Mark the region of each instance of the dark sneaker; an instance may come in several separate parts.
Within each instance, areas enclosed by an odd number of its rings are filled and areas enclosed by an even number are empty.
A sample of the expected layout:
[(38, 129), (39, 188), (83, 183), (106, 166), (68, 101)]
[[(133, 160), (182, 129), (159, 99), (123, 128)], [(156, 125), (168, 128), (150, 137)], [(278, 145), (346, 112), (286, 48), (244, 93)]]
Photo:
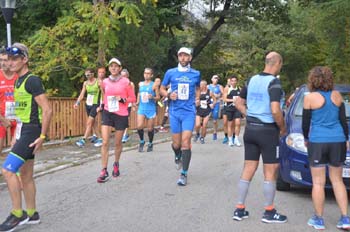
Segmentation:
[(149, 143), (147, 147), (147, 152), (149, 152), (153, 151), (153, 144), (151, 143)]
[(175, 161), (176, 169), (179, 170), (182, 168), (182, 164), (181, 155), (179, 156), (175, 156)]
[(95, 140), (94, 146), (97, 147), (101, 147), (103, 143), (103, 140), (100, 138), (99, 138)]
[(276, 209), (272, 209), (274, 210), (265, 210), (265, 211), (261, 220), (266, 223), (283, 223), (287, 222), (287, 217), (283, 215), (277, 213)]
[(142, 140), (139, 144), (138, 152), (139, 150), (139, 152), (143, 152), (143, 150), (145, 142), (143, 141)]
[(202, 136), (200, 139), (200, 143), (203, 144), (205, 143), (204, 138)]
[(14, 215), (11, 213), (7, 218), (0, 226), (0, 231), (13, 231), (19, 226), (27, 223), (29, 219), (29, 218), (26, 212), (24, 210), (23, 213), (22, 217), (19, 218)]
[(98, 138), (96, 138), (98, 137), (94, 135), (89, 138), (89, 139), (91, 143), (95, 143)]
[(106, 169), (102, 169), (100, 175), (97, 180), (98, 183), (103, 183), (109, 180), (110, 177), (107, 170)]
[(324, 220), (323, 218), (316, 215), (313, 216), (309, 219), (307, 223), (308, 225), (313, 227), (315, 229), (320, 230), (324, 230), (325, 228)]
[(197, 142), (200, 136), (201, 135), (195, 135), (193, 139), (193, 142)]
[(341, 217), (338, 222), (337, 224), (337, 228), (340, 229), (345, 230), (349, 230), (350, 228), (350, 217), (348, 216), (341, 216)]
[(180, 186), (186, 186), (187, 184), (187, 176), (185, 174), (181, 174), (179, 180), (178, 178), (177, 184)]
[(31, 225), (35, 224), (39, 224), (40, 222), (40, 217), (38, 212), (36, 212), (30, 217), (29, 218), (29, 219), (27, 223), (27, 224), (31, 224)]
[(215, 133), (213, 133), (213, 140), (217, 140), (217, 134)]
[(116, 162), (114, 162), (113, 167), (112, 176), (114, 177), (118, 177), (120, 175), (119, 166)]
[(228, 142), (228, 137), (224, 137), (222, 144), (223, 142), (223, 144), (227, 144)]
[(244, 209), (246, 208), (239, 209), (241, 208), (236, 208), (233, 214), (233, 219), (238, 221), (242, 221), (240, 220), (245, 219), (249, 217), (249, 212)]
[(126, 143), (129, 139), (129, 135), (127, 134), (125, 135), (123, 135), (122, 139), (122, 143)]

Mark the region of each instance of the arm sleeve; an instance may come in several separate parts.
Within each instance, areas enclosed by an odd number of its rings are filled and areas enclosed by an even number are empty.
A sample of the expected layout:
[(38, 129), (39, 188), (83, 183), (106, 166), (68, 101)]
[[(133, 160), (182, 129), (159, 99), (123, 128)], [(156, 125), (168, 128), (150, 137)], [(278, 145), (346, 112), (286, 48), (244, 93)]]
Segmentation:
[(309, 132), (311, 119), (311, 109), (303, 109), (302, 122), (302, 127), (303, 133), (305, 140), (308, 140), (309, 136)]
[(282, 87), (279, 79), (276, 78), (270, 82), (268, 89), (270, 98), (270, 102), (280, 102), (281, 99), (283, 94)]
[(37, 76), (31, 76), (31, 78), (30, 76), (26, 82), (25, 87), (25, 88), (27, 92), (33, 95), (33, 97), (35, 97), (37, 96), (45, 93), (45, 90), (42, 83), (41, 79)]
[(349, 130), (346, 119), (345, 107), (344, 103), (342, 103), (339, 109), (339, 119), (344, 132), (344, 134), (346, 138), (347, 141), (349, 138)]

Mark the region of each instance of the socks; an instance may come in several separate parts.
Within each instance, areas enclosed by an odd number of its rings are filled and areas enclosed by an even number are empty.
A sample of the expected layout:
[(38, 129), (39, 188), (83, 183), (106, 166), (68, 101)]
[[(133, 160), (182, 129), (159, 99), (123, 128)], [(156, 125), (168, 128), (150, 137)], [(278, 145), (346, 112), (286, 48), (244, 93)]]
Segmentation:
[[(246, 180), (240, 179), (238, 185), (238, 197), (237, 206), (241, 206), (243, 205), (244, 207), (245, 201), (247, 196), (250, 183), (251, 182)], [(238, 208), (240, 207), (236, 207)]]
[(228, 136), (228, 134), (226, 133), (224, 133), (226, 139)]
[(29, 217), (32, 217), (36, 211), (36, 209), (27, 209), (26, 211)]
[(19, 210), (12, 210), (11, 213), (18, 218), (21, 218), (23, 215), (23, 210), (21, 209)]
[(276, 182), (274, 181), (264, 181), (263, 189), (265, 200), (264, 205), (266, 210), (272, 210), (274, 208), (273, 205), (274, 200), (275, 196), (276, 188)]
[(154, 136), (154, 130), (150, 130), (152, 131), (148, 131), (149, 143), (151, 143), (152, 145)]
[(191, 150), (189, 149), (187, 150), (182, 150), (182, 156), (183, 172), (186, 173), (187, 173), (189, 166), (191, 158)]
[(175, 148), (172, 144), (172, 148), (174, 152), (176, 157), (181, 157), (181, 149), (179, 148)]
[(141, 130), (137, 130), (139, 137), (141, 141), (144, 141), (144, 131), (142, 128)]

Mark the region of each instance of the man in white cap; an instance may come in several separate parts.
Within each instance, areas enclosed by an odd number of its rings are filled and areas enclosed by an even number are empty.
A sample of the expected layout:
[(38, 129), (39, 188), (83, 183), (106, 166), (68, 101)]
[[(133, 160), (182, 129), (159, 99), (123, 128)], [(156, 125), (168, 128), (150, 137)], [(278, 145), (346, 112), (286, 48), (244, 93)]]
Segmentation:
[[(183, 47), (178, 50), (178, 66), (174, 68), (167, 70), (160, 88), (161, 94), (163, 96), (167, 96), (169, 100), (169, 113), (170, 125), (172, 136), (172, 148), (175, 154), (175, 162), (178, 169), (182, 169), (180, 177), (177, 182), (178, 185), (183, 186), (187, 185), (187, 174), (191, 158), (191, 140), (193, 128), (194, 128), (196, 111), (195, 102), (196, 98), (199, 98), (199, 88), (201, 77), (200, 72), (190, 67), (190, 63), (192, 59), (191, 49)], [(168, 93), (166, 86), (171, 85), (171, 91)]]

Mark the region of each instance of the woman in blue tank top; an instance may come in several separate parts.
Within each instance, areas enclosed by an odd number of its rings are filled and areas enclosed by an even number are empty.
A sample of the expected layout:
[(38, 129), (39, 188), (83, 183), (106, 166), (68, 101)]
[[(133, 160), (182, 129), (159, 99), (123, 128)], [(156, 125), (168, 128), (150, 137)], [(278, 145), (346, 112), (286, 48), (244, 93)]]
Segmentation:
[(324, 203), (325, 196), (324, 189), (326, 179), (326, 165), (328, 165), (330, 178), (335, 196), (341, 213), (337, 228), (342, 229), (350, 229), (350, 219), (347, 212), (348, 206), (348, 200), (346, 191), (342, 176), (343, 163), (345, 162), (347, 146), (349, 149), (348, 132), (348, 128), (345, 113), (345, 108), (341, 94), (337, 91), (333, 90), (333, 75), (331, 69), (327, 67), (318, 67), (313, 68), (310, 72), (308, 78), (308, 86), (310, 93), (304, 97), (304, 103), (302, 127), (306, 145), (308, 149), (308, 157), (310, 165), (313, 183), (312, 194), (312, 198), (315, 210), (315, 215), (308, 220), (308, 225), (312, 226), (317, 229), (325, 229), (323, 217)]

